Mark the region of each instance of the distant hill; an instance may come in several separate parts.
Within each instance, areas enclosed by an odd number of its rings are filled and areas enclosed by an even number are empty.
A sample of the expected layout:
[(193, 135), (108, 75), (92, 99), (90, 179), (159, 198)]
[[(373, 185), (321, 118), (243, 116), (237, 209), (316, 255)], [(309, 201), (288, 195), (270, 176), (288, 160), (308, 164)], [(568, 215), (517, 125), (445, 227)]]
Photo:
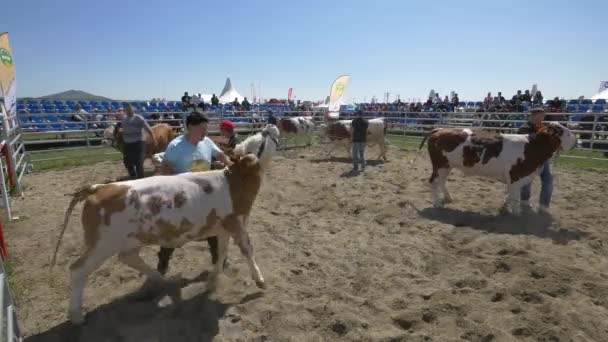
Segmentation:
[(65, 100), (72, 100), (93, 101), (111, 101), (111, 99), (104, 97), (88, 93), (83, 91), (77, 90), (70, 90), (58, 93), (40, 97), (37, 99), (42, 99)]

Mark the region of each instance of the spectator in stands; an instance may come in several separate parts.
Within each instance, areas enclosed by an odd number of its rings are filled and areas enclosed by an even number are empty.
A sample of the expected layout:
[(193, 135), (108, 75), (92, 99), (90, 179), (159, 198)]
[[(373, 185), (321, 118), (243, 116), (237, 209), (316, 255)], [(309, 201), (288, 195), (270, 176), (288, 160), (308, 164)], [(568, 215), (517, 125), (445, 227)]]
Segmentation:
[(498, 92), (497, 96), (494, 99), (494, 106), (498, 108), (502, 107), (505, 103), (506, 101), (504, 97), (503, 97), (501, 92)]
[(539, 90), (535, 93), (534, 97), (533, 101), (532, 101), (535, 106), (542, 106), (543, 102), (543, 98), (542, 94), (540, 90)]
[(356, 112), (357, 116), (351, 123), (352, 149), (353, 171), (355, 173), (359, 171), (357, 166), (361, 165), (361, 172), (365, 172), (366, 163), (365, 158), (365, 152), (366, 142), (367, 136), (368, 122), (363, 116), (364, 112), (360, 109)]
[(435, 110), (438, 110), (440, 105), (442, 104), (442, 101), (439, 94), (437, 93), (436, 92), (435, 97), (433, 100), (433, 106)]
[(150, 127), (142, 116), (134, 113), (132, 106), (128, 102), (124, 106), (126, 117), (122, 120), (121, 124), (123, 135), (123, 161), (131, 179), (138, 179), (144, 177), (144, 170), (143, 166), (145, 155), (145, 147), (144, 130), (151, 136), (152, 144), (156, 145), (156, 142), (152, 131)]
[(197, 108), (200, 102), (201, 98), (200, 94), (194, 93), (191, 98), (191, 104), (195, 107), (193, 108)]
[(522, 102), (526, 102), (531, 103), (532, 101), (531, 95), (529, 90), (525, 90), (525, 93), (522, 95), (521, 100)]
[(441, 106), (442, 107), (441, 109), (445, 111), (453, 111), (450, 108), (450, 102), (448, 97), (447, 94), (444, 98), (443, 102)]
[[(548, 214), (550, 205), (553, 188), (553, 179), (550, 168), (550, 163), (548, 160), (542, 167), (540, 174), (541, 184), (541, 189), (539, 202), (540, 202), (538, 209), (540, 213)], [(518, 134), (525, 134), (534, 135), (542, 126), (542, 122), (545, 118), (545, 110), (541, 107), (533, 109), (530, 113), (528, 122), (518, 130)], [(531, 183), (530, 183), (522, 187), (520, 196), (522, 209), (530, 211), (531, 207), (529, 202), (531, 195)]]
[(76, 104), (75, 112), (72, 114), (71, 119), (72, 121), (79, 122), (83, 122), (86, 120), (84, 116), (88, 115), (88, 112), (83, 109), (82, 109), (80, 104)]
[(243, 101), (242, 102), (242, 107), (245, 111), (249, 111), (251, 108), (251, 106), (246, 97), (245, 97)]
[[(164, 154), (163, 161), (160, 168), (160, 173), (166, 175), (171, 175), (189, 172), (195, 172), (210, 171), (212, 164), (212, 158), (216, 158), (221, 163), (225, 165), (232, 164), (219, 147), (207, 136), (209, 119), (203, 114), (195, 111), (189, 114), (186, 120), (186, 124), (187, 132), (177, 137), (170, 142)], [(161, 247), (159, 254), (159, 260), (157, 268), (159, 272), (165, 273), (168, 267), (168, 263), (174, 249), (170, 248)], [(207, 239), (209, 246), (213, 264), (217, 263), (217, 237), (211, 237)], [(228, 266), (225, 262), (224, 267)]]
[(563, 105), (559, 98), (557, 97), (555, 97), (552, 101), (550, 111), (555, 113), (562, 112), (562, 109)]
[(240, 105), (239, 100), (238, 102), (238, 98), (235, 98), (235, 99), (232, 104), (234, 109), (237, 110), (239, 110), (241, 106)]
[(493, 100), (493, 96), (492, 98), (491, 92), (488, 92), (486, 98), (485, 96), (483, 103), (483, 108), (484, 106), (485, 110), (489, 110), (490, 106), (491, 107)]
[(522, 96), (521, 90), (517, 90), (517, 94), (512, 97), (511, 104), (514, 109), (516, 109), (517, 112), (519, 112), (523, 111), (523, 108), (521, 104), (523, 95)]
[(216, 106), (219, 105), (219, 99), (214, 93), (211, 99), (211, 101), (212, 105)]
[(459, 98), (457, 93), (455, 93), (453, 98), (452, 99), (452, 111), (456, 112), (456, 108), (460, 107), (459, 106)]
[(181, 99), (182, 111), (187, 111), (188, 109), (188, 108), (192, 107), (191, 101), (192, 99), (188, 94), (188, 92), (185, 92)]

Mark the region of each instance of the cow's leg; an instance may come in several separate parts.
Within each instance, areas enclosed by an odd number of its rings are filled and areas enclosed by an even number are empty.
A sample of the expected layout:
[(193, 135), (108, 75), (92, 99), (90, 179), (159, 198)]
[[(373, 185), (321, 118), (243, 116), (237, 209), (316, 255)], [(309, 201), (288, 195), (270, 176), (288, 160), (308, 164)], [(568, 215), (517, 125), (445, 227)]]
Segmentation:
[(244, 226), (242, 226), (237, 233), (237, 243), (243, 255), (247, 258), (248, 264), (252, 278), (255, 282), (258, 287), (263, 289), (267, 288), (264, 279), (256, 262), (254, 256), (253, 248), (251, 244), (249, 235)]
[[(449, 203), (452, 200), (450, 195), (445, 184), (447, 180), (450, 170), (449, 168), (439, 168), (437, 169), (433, 168), (433, 172), (430, 181), (432, 190), (432, 194), (433, 206), (436, 208), (441, 208), (445, 203)], [(445, 197), (444, 201), (441, 201), (440, 192), (444, 193)]]
[(517, 216), (521, 214), (520, 200), (521, 192), (521, 185), (508, 184), (507, 189), (507, 193), (504, 206), (502, 211), (505, 212), (509, 212), (509, 211), (513, 214)]
[(70, 265), (71, 277), (71, 292), (68, 316), (71, 322), (78, 325), (84, 321), (84, 316), (82, 310), (82, 296), (88, 275), (94, 271), (108, 258), (113, 254), (109, 251), (104, 251), (99, 249), (97, 249), (88, 251), (74, 262)]
[(139, 253), (140, 249), (136, 248), (123, 252), (119, 253), (118, 257), (119, 261), (128, 266), (138, 271), (143, 274), (149, 279), (153, 281), (160, 282), (164, 281), (163, 277), (159, 271), (155, 270), (146, 264), (144, 260), (140, 257)]
[(159, 252), (158, 255), (158, 261), (157, 268), (158, 272), (162, 275), (165, 275), (168, 269), (170, 259), (175, 249), (171, 248), (161, 247)]
[(448, 177), (451, 170), (452, 169), (448, 168), (446, 169), (441, 169), (439, 170), (439, 174), (441, 189), (444, 195), (444, 203), (450, 203), (453, 201), (451, 196), (446, 186), (447, 180)]
[(215, 269), (209, 282), (209, 290), (215, 290), (219, 283), (219, 278), (221, 274), (223, 274), (226, 259), (230, 236), (227, 234), (220, 234), (216, 237), (217, 241), (217, 260), (215, 263)]
[(381, 153), (380, 158), (381, 156), (384, 161), (387, 161), (387, 157), (386, 154), (388, 149), (387, 148), (386, 141), (383, 140), (379, 145), (380, 147)]

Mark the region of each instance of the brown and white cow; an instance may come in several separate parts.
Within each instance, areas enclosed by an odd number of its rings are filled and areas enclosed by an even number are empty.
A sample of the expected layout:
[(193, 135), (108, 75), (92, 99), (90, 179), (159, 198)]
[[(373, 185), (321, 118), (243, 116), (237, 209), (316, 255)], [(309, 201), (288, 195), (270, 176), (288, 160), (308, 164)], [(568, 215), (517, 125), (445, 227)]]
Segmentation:
[[(156, 153), (164, 152), (169, 144), (175, 136), (175, 131), (171, 125), (164, 123), (160, 123), (151, 127), (155, 138), (156, 144), (153, 144), (150, 135), (146, 132), (144, 132), (144, 137), (146, 145), (146, 154), (145, 158), (149, 158), (157, 168), (159, 166), (153, 157)], [(103, 145), (114, 146), (120, 151), (124, 153), (123, 150), (124, 143), (123, 141), (122, 128), (112, 125), (104, 130), (104, 139), (102, 142)]]
[[(352, 157), (352, 145), (351, 128), (352, 120), (339, 120), (337, 121), (331, 121), (326, 124), (321, 125), (321, 134), (324, 139), (328, 139), (335, 146), (330, 147), (328, 154), (331, 155), (333, 149), (336, 145), (346, 147), (348, 155)], [(383, 118), (376, 118), (368, 121), (367, 142), (368, 147), (378, 145), (380, 150), (379, 159), (387, 160), (386, 154), (388, 149), (385, 138), (386, 138), (387, 125)]]
[(147, 265), (139, 255), (140, 248), (147, 245), (158, 245), (162, 247), (177, 248), (191, 241), (200, 241), (212, 236), (218, 236), (218, 262), (209, 284), (212, 289), (217, 285), (218, 276), (222, 273), (229, 239), (233, 238), (247, 259), (251, 275), (258, 287), (265, 288), (265, 282), (254, 258), (253, 250), (247, 230), (247, 225), (252, 207), (261, 185), (263, 174), (276, 150), (275, 142), (267, 135), (256, 154), (248, 154), (234, 158), (234, 163), (222, 170), (188, 173), (171, 176), (157, 176), (128, 181), (86, 186), (75, 193), (65, 214), (64, 222), (51, 263), (51, 268), (55, 264), (57, 253), (71, 213), (78, 202), (84, 201), (81, 217), (86, 249), (83, 255), (71, 264), (71, 295), (68, 315), (73, 323), (83, 322), (82, 297), (87, 277), (109, 258), (117, 254), (120, 261), (145, 275), (152, 281), (164, 281), (160, 273)]
[[(504, 209), (509, 210), (515, 214), (519, 214), (521, 209), (519, 203), (521, 187), (530, 182), (539, 173), (542, 166), (559, 150), (570, 150), (576, 145), (576, 139), (569, 129), (555, 122), (551, 122), (532, 135), (522, 134), (500, 134), (481, 129), (477, 130), (454, 128), (437, 128), (431, 131), (423, 140), (420, 149), (428, 138), (428, 150), (433, 170), (429, 181), (432, 187), (432, 198), (434, 207), (440, 207), (452, 201), (451, 197), (445, 185), (451, 169), (456, 168), (461, 170), (466, 176), (471, 175), (494, 179), (507, 184), (507, 193)], [(444, 201), (440, 200), (440, 192), (444, 193)]]
[(315, 126), (312, 117), (301, 116), (297, 117), (286, 117), (278, 119), (277, 125), (280, 131), (281, 136), (286, 137), (293, 137), (297, 139), (305, 138), (307, 145), (311, 145)]

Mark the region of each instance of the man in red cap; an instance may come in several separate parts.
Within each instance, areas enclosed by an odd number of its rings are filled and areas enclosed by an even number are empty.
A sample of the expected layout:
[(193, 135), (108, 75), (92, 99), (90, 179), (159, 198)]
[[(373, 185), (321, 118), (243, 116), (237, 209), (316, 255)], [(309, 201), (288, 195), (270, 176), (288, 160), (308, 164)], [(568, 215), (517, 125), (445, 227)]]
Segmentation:
[(223, 120), (220, 125), (220, 131), (225, 138), (227, 139), (227, 143), (221, 145), (222, 149), (229, 155), (239, 142), (239, 140), (235, 132), (235, 124), (228, 120)]

